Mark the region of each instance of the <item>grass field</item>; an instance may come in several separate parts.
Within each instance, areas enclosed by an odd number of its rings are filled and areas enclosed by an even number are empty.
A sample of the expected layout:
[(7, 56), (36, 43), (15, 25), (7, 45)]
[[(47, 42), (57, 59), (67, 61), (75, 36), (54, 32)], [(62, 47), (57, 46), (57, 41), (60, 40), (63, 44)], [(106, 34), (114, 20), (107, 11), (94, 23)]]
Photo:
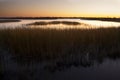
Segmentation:
[(0, 43), (2, 47), (7, 47), (11, 53), (17, 56), (28, 57), (36, 58), (37, 56), (40, 60), (49, 59), (55, 59), (70, 54), (74, 54), (81, 53), (79, 54), (86, 53), (92, 53), (101, 54), (107, 53), (115, 55), (117, 54), (117, 57), (119, 54), (117, 53), (120, 53), (120, 28), (108, 28), (90, 29), (67, 29), (63, 30), (49, 29), (31, 28), (33, 29), (17, 28), (15, 29), (1, 29), (0, 32)]

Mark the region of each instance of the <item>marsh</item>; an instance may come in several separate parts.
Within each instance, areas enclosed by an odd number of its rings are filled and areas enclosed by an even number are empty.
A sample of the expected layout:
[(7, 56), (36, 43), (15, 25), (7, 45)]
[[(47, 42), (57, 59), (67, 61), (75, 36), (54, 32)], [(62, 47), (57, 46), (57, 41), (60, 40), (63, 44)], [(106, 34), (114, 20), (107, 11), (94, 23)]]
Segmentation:
[[(74, 80), (72, 79), (79, 80), (86, 80), (90, 79), (95, 80), (105, 80), (103, 79), (110, 80), (115, 80), (120, 79), (119, 75), (120, 73), (120, 62), (119, 64), (120, 58), (120, 23), (116, 22), (96, 21), (89, 20), (71, 19), (57, 19), (57, 20), (22, 20), (21, 22), (5, 23), (1, 23), (0, 26), (0, 63), (1, 61), (0, 70), (1, 80)], [(25, 25), (28, 24), (32, 24), (38, 22), (43, 22), (47, 23), (45, 22), (57, 21), (57, 23), (63, 21), (76, 22), (80, 24), (76, 25), (71, 24), (73, 25), (56, 24), (56, 22), (50, 25)]]

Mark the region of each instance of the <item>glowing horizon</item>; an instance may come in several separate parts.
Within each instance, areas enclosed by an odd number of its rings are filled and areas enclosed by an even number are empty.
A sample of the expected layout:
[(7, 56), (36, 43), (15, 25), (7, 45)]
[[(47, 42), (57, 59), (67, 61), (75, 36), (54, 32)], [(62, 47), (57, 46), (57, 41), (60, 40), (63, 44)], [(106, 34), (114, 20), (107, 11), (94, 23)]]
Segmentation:
[(0, 17), (120, 17), (120, 8), (119, 10), (120, 6), (120, 0), (18, 0), (20, 1), (16, 0), (0, 0)]

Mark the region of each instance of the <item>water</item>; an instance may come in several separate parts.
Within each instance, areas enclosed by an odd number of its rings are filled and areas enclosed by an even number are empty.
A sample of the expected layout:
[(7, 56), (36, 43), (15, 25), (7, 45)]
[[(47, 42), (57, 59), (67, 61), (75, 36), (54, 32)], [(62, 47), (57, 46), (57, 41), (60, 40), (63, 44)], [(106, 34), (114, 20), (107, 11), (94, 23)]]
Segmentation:
[(30, 62), (26, 60), (21, 58), (20, 61), (17, 59), (16, 59), (11, 55), (6, 52), (4, 52), (0, 54), (4, 57), (2, 61), (3, 62), (1, 66), (2, 71), (1, 73), (2, 75), (1, 80), (90, 80), (119, 80), (120, 78), (119, 73), (120, 75), (120, 60), (119, 58), (115, 59), (110, 58), (107, 56), (106, 58), (105, 56), (102, 58), (97, 59), (97, 56), (100, 56), (100, 54), (95, 55), (89, 54), (84, 54), (80, 55), (78, 54), (68, 55), (65, 59), (65, 60), (61, 58), (54, 61), (46, 61), (42, 62), (34, 61)]
[[(78, 52), (80, 51), (74, 52), (73, 52), (70, 54), (65, 56), (65, 58), (59, 58), (55, 60), (50, 60), (38, 61), (34, 60), (30, 61), (31, 58), (29, 58), (17, 57), (11, 54), (10, 54), (9, 50), (0, 48), (0, 80), (120, 80), (120, 75), (119, 77), (120, 71), (120, 56), (116, 54), (113, 53), (111, 57), (109, 54), (109, 53), (102, 52), (105, 54), (101, 54), (96, 51), (95, 53), (96, 54), (87, 52), (83, 53)], [(72, 20), (66, 19), (57, 19), (58, 21), (62, 20), (75, 21), (76, 21), (84, 23), (82, 26), (77, 26), (77, 28), (88, 28), (111, 27), (119, 27), (120, 25), (120, 23), (114, 22), (100, 21), (96, 21), (73, 19)], [(22, 20), (21, 22), (5, 23), (0, 23), (0, 28), (8, 28), (12, 28), (21, 27), (22, 24), (24, 28), (25, 23), (26, 24), (27, 24), (38, 21), (44, 21), (42, 20)], [(64, 25), (49, 25), (47, 26), (36, 26), (38, 27), (57, 28), (55, 27), (66, 26)], [(68, 26), (63, 28), (76, 28), (72, 26), (70, 26), (72, 27), (70, 27)], [(46, 21), (52, 21), (50, 20), (43, 20)], [(62, 28), (58, 28), (56, 29), (60, 29)]]
[(27, 26), (28, 29), (29, 28), (34, 28), (32, 27), (37, 28), (42, 28), (49, 29), (47, 28), (58, 29), (64, 29), (75, 28), (80, 29), (84, 29), (88, 28), (86, 29), (91, 28), (99, 28), (104, 27), (102, 28), (111, 27), (119, 27), (120, 25), (120, 23), (118, 22), (112, 22), (104, 21), (90, 20), (75, 19), (54, 19), (50, 20), (21, 20), (21, 22), (17, 22), (5, 23), (0, 23), (0, 28), (14, 28), (18, 27), (16, 28), (20, 27), (27, 27), (25, 25), (28, 24), (41, 21), (49, 22), (50, 21), (68, 21), (79, 22), (82, 24), (78, 25), (74, 26), (76, 25), (65, 25), (61, 24), (57, 25), (43, 25), (41, 26), (42, 25), (36, 26)]

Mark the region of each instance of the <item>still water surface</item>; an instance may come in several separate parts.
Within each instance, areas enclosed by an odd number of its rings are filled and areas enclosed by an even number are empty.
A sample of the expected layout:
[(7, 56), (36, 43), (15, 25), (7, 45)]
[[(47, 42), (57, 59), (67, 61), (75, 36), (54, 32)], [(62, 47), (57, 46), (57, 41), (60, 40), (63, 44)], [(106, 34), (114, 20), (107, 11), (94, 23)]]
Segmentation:
[(72, 56), (68, 55), (65, 60), (63, 59), (62, 58), (54, 61), (45, 61), (41, 62), (37, 61), (30, 61), (26, 59), (22, 59), (21, 57), (20, 61), (17, 59), (16, 59), (11, 55), (6, 52), (2, 52), (0, 56), (2, 56), (1, 61), (2, 61), (1, 66), (0, 64), (1, 70), (0, 75), (2, 75), (1, 80), (119, 80), (120, 78), (120, 58), (114, 59), (108, 57), (100, 58), (102, 59), (97, 59), (100, 54), (94, 55), (82, 54), (84, 55), (77, 55), (73, 54)]
[[(26, 28), (30, 27), (28, 28), (34, 27), (35, 29), (35, 27), (39, 28), (37, 27), (42, 28), (47, 28), (60, 29), (64, 29), (68, 28), (66, 29), (73, 28), (84, 29), (88, 28), (86, 29), (90, 28), (94, 28), (109, 27), (119, 27), (120, 25), (120, 23), (118, 22), (112, 22), (104, 21), (90, 20), (75, 19), (59, 19), (45, 20), (41, 20), (37, 19), (39, 20), (21, 20), (21, 22), (16, 22), (4, 23), (0, 23), (0, 28), (14, 28), (18, 27), (16, 28), (21, 27), (28, 27)], [(41, 21), (49, 22), (52, 21), (70, 21), (82, 23), (79, 25), (74, 26), (76, 25), (65, 25), (61, 24), (57, 25), (46, 25), (32, 26), (26, 26), (24, 25), (36, 22), (40, 22)]]

